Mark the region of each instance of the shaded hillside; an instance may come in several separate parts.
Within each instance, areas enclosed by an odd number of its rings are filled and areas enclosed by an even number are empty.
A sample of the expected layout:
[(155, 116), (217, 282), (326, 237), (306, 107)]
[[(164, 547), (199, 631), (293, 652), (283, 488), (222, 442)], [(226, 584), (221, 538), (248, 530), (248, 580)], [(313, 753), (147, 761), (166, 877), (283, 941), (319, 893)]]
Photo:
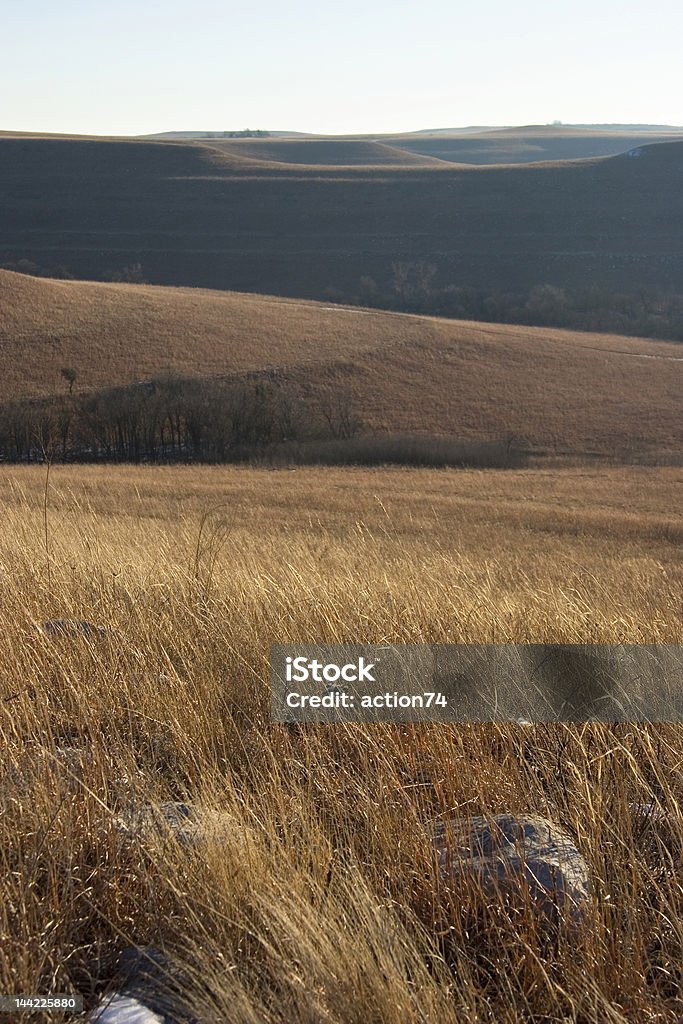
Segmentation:
[(400, 140), (389, 144), (369, 139), (282, 139), (278, 138), (258, 139), (206, 140), (205, 144), (215, 147), (223, 152), (271, 162), (299, 165), (344, 167), (351, 166), (373, 167), (382, 165), (403, 166), (428, 166), (441, 163), (429, 154), (413, 151)]
[(541, 450), (624, 453), (635, 450), (681, 450), (683, 367), (680, 346), (637, 339), (444, 320), (275, 299), (271, 297), (143, 286), (41, 280), (0, 272), (0, 352), (3, 369), (0, 398), (66, 393), (69, 385), (60, 370), (71, 367), (76, 372), (76, 394), (171, 372), (184, 376), (262, 379), (300, 394), (333, 400), (338, 395), (358, 416), (364, 430), (452, 435), (465, 439), (487, 439), (515, 434)]
[(386, 143), (409, 152), (452, 162), (478, 165), (515, 164), (545, 161), (560, 161), (613, 156), (645, 144), (683, 139), (683, 131), (667, 130), (654, 131), (620, 130), (603, 130), (588, 127), (530, 126), (518, 128), (488, 129), (464, 136), (424, 133), (387, 138)]
[(394, 135), (321, 137), (307, 136), (303, 133), (268, 132), (264, 138), (256, 138), (256, 133), (240, 139), (236, 133), (187, 132), (163, 133), (149, 138), (185, 140), (193, 139), (229, 152), (262, 160), (301, 165), (335, 166), (430, 165), (434, 160), (473, 165), (509, 164), (573, 160), (617, 155), (641, 145), (683, 139), (683, 130), (668, 126), (572, 126), (541, 125), (537, 126), (426, 131)]
[(680, 289), (683, 267), (679, 225), (683, 216), (683, 142), (643, 147), (639, 161), (623, 157), (574, 163), (463, 169), (451, 166), (324, 169), (262, 162), (202, 144), (152, 142), (0, 138), (0, 265), (26, 259), (49, 269), (61, 264), (75, 277), (101, 279), (138, 263), (147, 282), (321, 298), (336, 294), (351, 296), (362, 278), (371, 278), (381, 290), (392, 291), (396, 263), (427, 261), (436, 268), (435, 287), (454, 285), (506, 291), (548, 283), (566, 288), (595, 287), (618, 293), (647, 288)]

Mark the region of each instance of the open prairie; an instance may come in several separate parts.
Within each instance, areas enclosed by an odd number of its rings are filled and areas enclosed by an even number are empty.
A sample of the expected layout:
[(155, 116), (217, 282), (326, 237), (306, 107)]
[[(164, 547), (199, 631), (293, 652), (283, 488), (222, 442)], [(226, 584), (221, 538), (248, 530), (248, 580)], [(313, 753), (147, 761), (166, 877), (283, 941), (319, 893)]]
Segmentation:
[[(168, 579), (193, 563), (201, 516), (209, 511), (223, 538), (219, 561), (224, 585), (239, 590), (255, 611), (244, 622), (263, 623), (262, 601), (276, 601), (281, 626), (266, 626), (263, 634), (301, 640), (312, 635), (331, 640), (483, 642), (496, 636), (502, 641), (679, 642), (683, 639), (678, 593), (682, 570), (680, 508), (683, 503), (683, 472), (673, 467), (557, 468), (510, 471), (320, 468), (273, 470), (233, 467), (52, 467), (48, 478), (49, 558), (45, 563), (43, 508), (45, 468), (3, 467), (4, 554), (9, 568), (19, 547), (39, 567), (52, 561), (64, 571), (97, 556), (98, 586), (109, 583), (120, 598), (108, 611), (105, 624), (124, 627), (127, 614), (137, 614), (125, 595), (127, 573), (136, 581)], [(17, 621), (60, 617), (90, 617), (95, 606), (70, 602), (68, 586), (50, 595), (38, 588)], [(368, 592), (359, 589), (362, 574), (368, 576)], [(267, 561), (259, 566), (259, 544)]]
[[(139, 264), (145, 280), (158, 284), (187, 285), (323, 299), (332, 290), (352, 295), (362, 278), (372, 278), (379, 290), (391, 289), (394, 264), (427, 261), (436, 267), (435, 286), (475, 287), (501, 293), (548, 284), (567, 289), (593, 288), (638, 295), (642, 289), (677, 291), (683, 269), (678, 230), (682, 212), (683, 141), (639, 145), (637, 157), (624, 155), (560, 162), (475, 167), (407, 153), (392, 142), (348, 142), (348, 164), (299, 164), (294, 146), (312, 146), (311, 159), (332, 159), (329, 142), (308, 140), (150, 141), (6, 136), (0, 139), (0, 264), (28, 260), (45, 269), (61, 266), (74, 277), (103, 278)], [(372, 167), (354, 161), (374, 159)]]
[(249, 2), (5, 3), (0, 82), (0, 1024), (331, 1024), (683, 1024), (683, 127), (679, 102), (683, 0), (453, 3)]
[(608, 335), (446, 320), (245, 294), (133, 285), (46, 280), (0, 271), (0, 353), (3, 361), (0, 400), (62, 394), (68, 389), (60, 370), (70, 366), (76, 374), (76, 394), (168, 373), (203, 378), (228, 377), (266, 379), (309, 393), (336, 393), (348, 401), (366, 433), (413, 433), (470, 440), (491, 440), (515, 435), (534, 451), (580, 455), (600, 454), (622, 459), (680, 457), (682, 434), (683, 354), (677, 344)]
[[(681, 1019), (682, 912), (680, 726), (317, 726), (292, 731), (269, 722), (268, 661), (270, 643), (292, 641), (681, 642), (681, 472), (642, 467), (494, 472), (341, 469), (280, 471), (211, 467), (51, 467), (1, 468), (0, 736), (3, 750), (1, 778), (0, 985), (3, 991), (79, 991), (90, 1005), (116, 974), (117, 954), (132, 943), (163, 948), (183, 970), (184, 996), (202, 1022), (392, 1022), (675, 1022)], [(449, 889), (437, 870), (430, 839), (441, 816), (464, 813), (537, 812), (558, 821), (574, 835), (594, 879), (592, 909), (583, 930), (547, 935), (531, 910), (496, 903), (478, 890)], [(162, 830), (136, 831), (130, 808), (185, 800), (216, 823), (216, 831), (184, 846)], [(61, 618), (90, 621), (108, 632), (89, 636), (41, 633), (39, 623)], [(633, 809), (656, 805), (656, 826)]]
[[(680, 1024), (683, 951), (681, 727), (677, 724), (359, 725), (288, 727), (271, 722), (268, 661), (271, 643), (321, 641), (358, 643), (681, 644), (683, 348), (670, 341), (373, 310), (388, 293), (409, 302), (483, 288), (506, 300), (507, 290), (528, 289), (540, 317), (564, 308), (573, 287), (597, 314), (605, 297), (627, 329), (647, 306), (650, 325), (672, 311), (642, 296), (680, 289), (683, 142), (558, 128), (444, 136), (144, 141), (0, 134), (0, 263), (34, 262), (35, 277), (0, 269), (0, 426), (21, 459), (46, 458), (44, 465), (0, 465), (0, 992), (83, 992), (88, 1007), (119, 982), (119, 955), (129, 946), (161, 949), (172, 961), (186, 1009), (166, 1016), (209, 1024), (518, 1024)], [(133, 450), (143, 458), (168, 457), (191, 458), (186, 439), (225, 405), (226, 420), (251, 387), (317, 402), (335, 395), (362, 437), (422, 435), (423, 445), (514, 439), (530, 457), (524, 469), (310, 468), (201, 465), (68, 465), (48, 460), (111, 456), (110, 435), (158, 416), (162, 445)], [(585, 862), (590, 891), (579, 923), (557, 907), (550, 929), (525, 886), (508, 900), (478, 881), (460, 886), (442, 870), (432, 842), (442, 820), (500, 813), (543, 815), (567, 831)]]

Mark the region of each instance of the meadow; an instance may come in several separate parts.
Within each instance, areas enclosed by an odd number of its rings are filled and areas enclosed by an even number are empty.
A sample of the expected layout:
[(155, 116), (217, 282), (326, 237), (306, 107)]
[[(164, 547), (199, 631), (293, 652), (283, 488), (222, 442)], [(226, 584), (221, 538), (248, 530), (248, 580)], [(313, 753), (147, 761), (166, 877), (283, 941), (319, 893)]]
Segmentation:
[[(0, 991), (81, 991), (88, 1005), (111, 983), (123, 947), (149, 943), (169, 954), (184, 973), (184, 988), (201, 1021), (406, 1024), (414, 1022), (680, 1022), (683, 943), (681, 728), (673, 725), (344, 725), (290, 729), (269, 722), (269, 644), (292, 641), (681, 643), (681, 470), (673, 467), (577, 466), (504, 471), (203, 467), (1, 467), (0, 532), (0, 710), (1, 775)], [(449, 886), (438, 873), (430, 839), (441, 817), (501, 811), (538, 811), (568, 828), (591, 868), (595, 896), (584, 928), (547, 935), (532, 912)], [(230, 823), (228, 831), (188, 850), (160, 834), (124, 840), (116, 820), (133, 802), (187, 800)], [(107, 629), (101, 637), (48, 636), (39, 624), (56, 618), (88, 620)], [(658, 821), (642, 821), (632, 808), (655, 804)]]

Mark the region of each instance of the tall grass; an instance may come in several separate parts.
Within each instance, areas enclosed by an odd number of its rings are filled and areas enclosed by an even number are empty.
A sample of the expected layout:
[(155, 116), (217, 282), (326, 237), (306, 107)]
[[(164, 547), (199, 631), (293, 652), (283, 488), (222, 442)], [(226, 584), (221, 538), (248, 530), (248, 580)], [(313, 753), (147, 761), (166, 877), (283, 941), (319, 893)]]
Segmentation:
[[(49, 483), (36, 467), (4, 473), (0, 554), (1, 803), (0, 991), (76, 990), (90, 1002), (113, 979), (122, 947), (150, 943), (168, 952), (183, 970), (186, 995), (206, 1022), (659, 1021), (680, 1021), (683, 944), (681, 731), (674, 726), (345, 725), (289, 729), (269, 722), (268, 645), (289, 640), (441, 642), (680, 642), (680, 531), (672, 511), (679, 504), (680, 474), (670, 469), (498, 473), (494, 471), (302, 469), (291, 471), (184, 467), (149, 469), (52, 468)], [(439, 817), (501, 811), (540, 811), (571, 830), (592, 871), (596, 900), (583, 933), (546, 934), (529, 907), (499, 904), (480, 891), (453, 891), (438, 875), (429, 837)], [(132, 802), (191, 799), (226, 826), (200, 847), (187, 849), (159, 834), (136, 841), (116, 826)], [(44, 635), (36, 624), (56, 617), (91, 620), (110, 629), (104, 639)], [(633, 809), (652, 802), (660, 815), (655, 823)]]

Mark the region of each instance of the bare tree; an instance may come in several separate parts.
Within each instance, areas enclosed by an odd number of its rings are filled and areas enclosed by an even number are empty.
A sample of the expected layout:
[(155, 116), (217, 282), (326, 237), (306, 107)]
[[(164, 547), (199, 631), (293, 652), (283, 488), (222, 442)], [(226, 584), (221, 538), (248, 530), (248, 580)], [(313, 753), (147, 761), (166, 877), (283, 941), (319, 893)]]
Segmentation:
[(393, 290), (403, 304), (426, 301), (432, 293), (433, 280), (438, 270), (435, 265), (424, 260), (404, 262), (396, 262), (392, 264), (393, 278)]
[(60, 371), (61, 375), (69, 383), (69, 394), (72, 394), (74, 384), (77, 379), (77, 372), (72, 367), (63, 367)]

